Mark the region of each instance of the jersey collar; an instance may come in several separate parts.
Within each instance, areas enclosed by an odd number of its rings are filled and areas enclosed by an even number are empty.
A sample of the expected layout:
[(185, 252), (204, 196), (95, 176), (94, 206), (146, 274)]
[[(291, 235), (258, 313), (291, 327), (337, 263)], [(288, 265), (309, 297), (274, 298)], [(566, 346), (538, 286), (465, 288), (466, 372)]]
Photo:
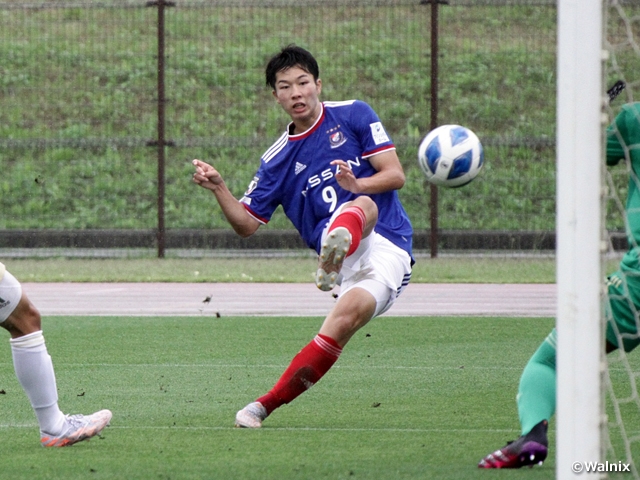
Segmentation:
[(322, 122), (325, 116), (325, 112), (324, 103), (321, 102), (321, 112), (320, 114), (312, 126), (306, 131), (299, 134), (294, 135), (290, 133), (294, 127), (293, 122), (289, 123), (287, 127), (288, 136), (290, 141), (300, 140), (305, 138), (311, 135), (315, 131), (316, 131)]

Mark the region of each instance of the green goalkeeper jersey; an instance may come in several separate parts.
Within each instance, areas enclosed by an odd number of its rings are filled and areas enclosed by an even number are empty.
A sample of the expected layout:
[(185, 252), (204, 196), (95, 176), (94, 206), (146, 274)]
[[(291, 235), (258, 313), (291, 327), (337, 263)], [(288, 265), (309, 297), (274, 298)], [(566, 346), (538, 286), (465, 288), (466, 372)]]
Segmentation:
[(625, 255), (621, 263), (622, 270), (640, 270), (639, 254), (640, 250), (640, 124), (640, 102), (625, 104), (621, 111), (607, 130), (607, 138), (606, 159), (607, 165), (615, 165), (628, 157), (631, 170), (626, 205), (627, 229), (627, 236), (629, 244), (629, 250)]

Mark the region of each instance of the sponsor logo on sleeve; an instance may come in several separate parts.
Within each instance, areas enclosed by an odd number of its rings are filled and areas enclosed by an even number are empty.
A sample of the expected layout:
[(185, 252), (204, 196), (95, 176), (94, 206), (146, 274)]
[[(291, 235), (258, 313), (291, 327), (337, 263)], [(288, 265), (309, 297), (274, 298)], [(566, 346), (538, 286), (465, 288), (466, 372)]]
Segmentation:
[(376, 145), (383, 143), (391, 141), (388, 136), (381, 123), (382, 122), (376, 122), (371, 124), (370, 125), (373, 139)]
[(254, 177), (250, 183), (245, 193), (244, 194), (245, 197), (248, 196), (254, 191), (257, 186), (259, 179), (259, 177), (255, 176)]

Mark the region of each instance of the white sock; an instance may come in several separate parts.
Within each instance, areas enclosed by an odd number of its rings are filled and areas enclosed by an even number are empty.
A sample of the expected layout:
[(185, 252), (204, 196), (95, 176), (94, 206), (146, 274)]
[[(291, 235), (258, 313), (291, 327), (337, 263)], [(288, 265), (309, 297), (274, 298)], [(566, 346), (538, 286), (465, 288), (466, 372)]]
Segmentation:
[(53, 435), (59, 435), (63, 432), (66, 422), (64, 415), (60, 410), (57, 403), (58, 399), (55, 375), (51, 358), (47, 351), (42, 331), (38, 331), (21, 337), (10, 340), (15, 372), (17, 377), (29, 399), (37, 417), (41, 432)]

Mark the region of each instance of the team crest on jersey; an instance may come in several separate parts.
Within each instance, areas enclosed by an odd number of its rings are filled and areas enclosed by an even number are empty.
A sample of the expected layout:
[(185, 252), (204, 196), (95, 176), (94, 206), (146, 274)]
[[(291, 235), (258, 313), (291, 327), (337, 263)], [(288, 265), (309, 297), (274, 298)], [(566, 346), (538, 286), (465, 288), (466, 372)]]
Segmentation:
[(331, 148), (336, 148), (344, 144), (347, 140), (345, 136), (341, 131), (337, 131), (337, 132), (332, 133), (329, 138), (330, 144), (331, 144)]

